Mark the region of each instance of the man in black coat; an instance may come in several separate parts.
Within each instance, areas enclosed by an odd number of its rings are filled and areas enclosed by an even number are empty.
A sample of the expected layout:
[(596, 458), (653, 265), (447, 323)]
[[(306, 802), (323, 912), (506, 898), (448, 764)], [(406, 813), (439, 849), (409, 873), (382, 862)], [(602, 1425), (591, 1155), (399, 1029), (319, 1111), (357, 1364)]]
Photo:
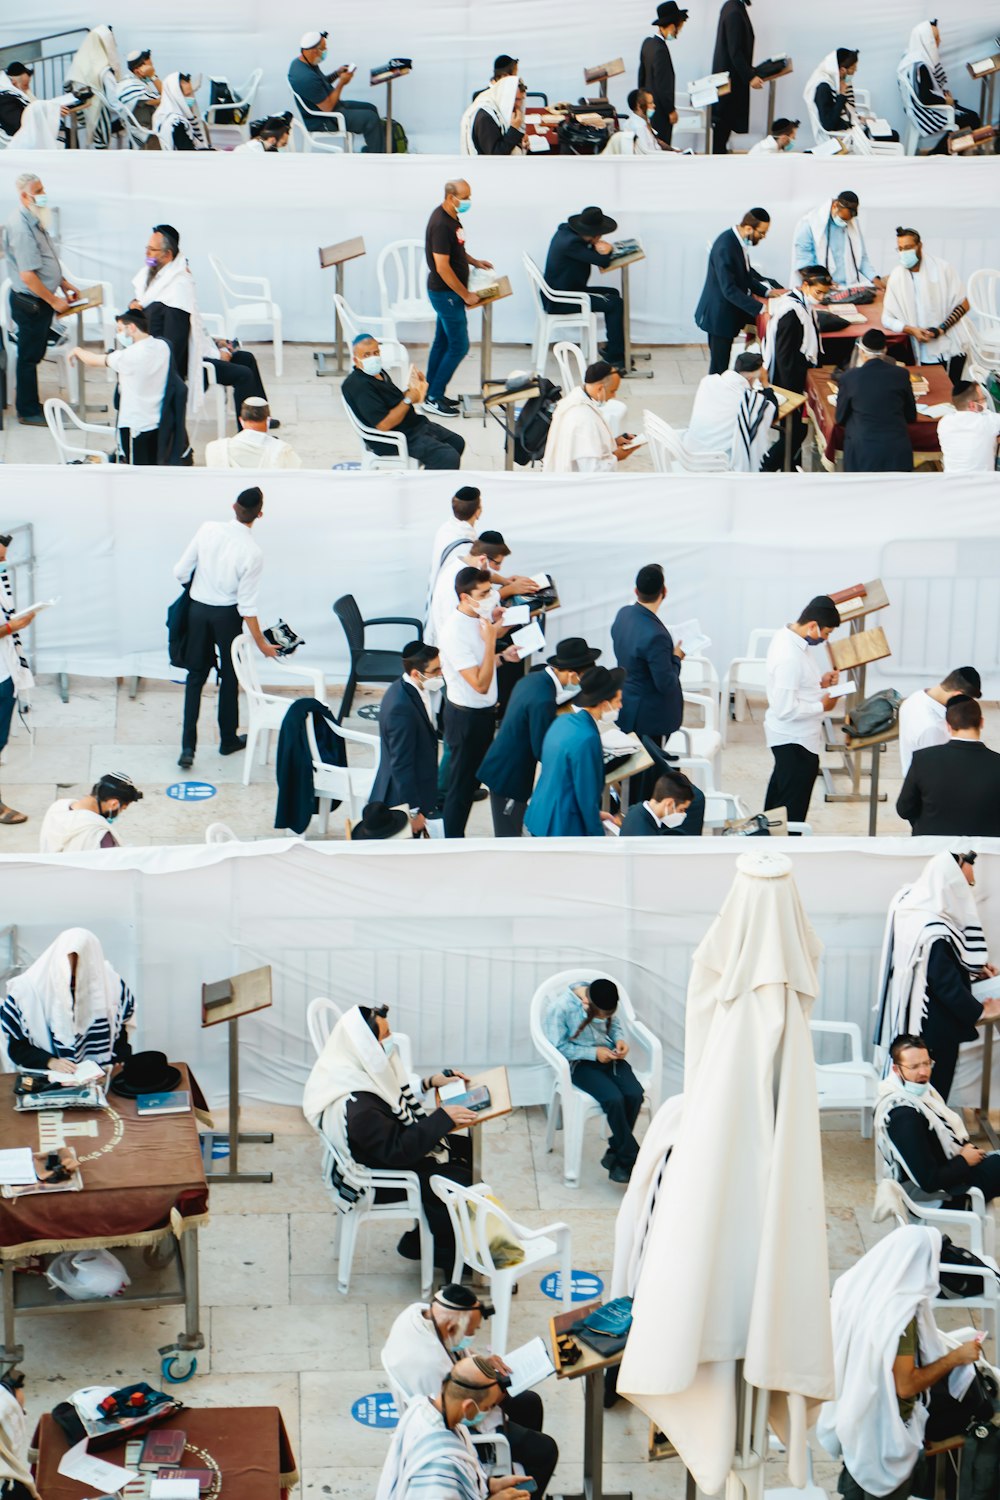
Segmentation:
[(746, 212), (738, 225), (722, 232), (714, 241), (710, 251), (705, 282), (695, 314), (695, 322), (707, 335), (710, 354), (709, 374), (721, 374), (728, 369), (733, 340), (745, 325), (755, 324), (764, 299), (782, 294), (770, 286), (750, 265), (749, 248), (761, 244), (770, 226), (770, 215), (764, 208), (756, 207)]
[(899, 1087), (878, 1110), (885, 1111), (885, 1129), (893, 1148), (905, 1165), (906, 1177), (925, 1194), (945, 1197), (944, 1207), (964, 1208), (969, 1187), (979, 1187), (988, 1203), (1000, 1195), (1000, 1152), (983, 1153), (966, 1138), (954, 1133), (925, 1102), (929, 1095), (913, 1095), (906, 1090), (906, 1085), (930, 1085), (930, 1098), (935, 1092), (942, 1101), (947, 1097), (939, 1085), (939, 1065), (927, 1037), (902, 1034), (894, 1039), (890, 1050), (893, 1064), (891, 1075)]
[(495, 837), (500, 838), (521, 837), (525, 812), (533, 790), (537, 766), (541, 758), (542, 743), (560, 704), (569, 702), (578, 691), (580, 673), (589, 669), (601, 655), (601, 651), (589, 647), (583, 638), (569, 638), (559, 644), (544, 670), (533, 671), (515, 685), (499, 730), (479, 770), (479, 780), (489, 788)]
[(981, 742), (982, 710), (976, 699), (959, 693), (949, 700), (945, 717), (950, 736), (949, 743), (915, 751), (896, 804), (897, 813), (911, 824), (912, 834), (966, 835), (1000, 837), (1000, 756)]
[[(663, 743), (680, 727), (683, 719), (683, 698), (680, 680), (681, 664), (684, 654), (679, 644), (675, 647), (669, 629), (656, 617), (667, 595), (663, 569), (659, 564), (648, 564), (639, 569), (635, 585), (636, 602), (620, 609), (612, 625), (611, 633), (617, 663), (626, 673), (618, 722), (622, 732), (648, 736)], [(655, 766), (633, 778), (630, 790), (635, 801), (650, 795), (659, 774)]]
[[(658, 769), (656, 782), (648, 799), (631, 805), (621, 826), (620, 837), (652, 837), (690, 835), (701, 836), (704, 811), (704, 796), (681, 771), (671, 770), (661, 773)], [(701, 818), (689, 819), (689, 813), (700, 805)]]
[(406, 804), (410, 810), (412, 834), (423, 832), (427, 817), (433, 815), (437, 801), (438, 757), (438, 737), (434, 701), (444, 682), (438, 649), (415, 639), (403, 649), (403, 675), (389, 686), (382, 700), (379, 716), (381, 759), (369, 801), (394, 806)]
[(713, 107), (713, 154), (726, 154), (731, 133), (743, 134), (749, 130), (750, 90), (763, 88), (762, 81), (753, 70), (754, 31), (748, 12), (751, 0), (725, 0), (720, 13), (712, 64), (712, 73), (729, 71), (731, 80), (731, 92), (722, 96)]
[(678, 117), (675, 105), (676, 81), (669, 43), (676, 39), (688, 17), (688, 11), (679, 7), (675, 0), (667, 0), (657, 6), (657, 16), (653, 24), (658, 34), (645, 40), (641, 48), (637, 82), (638, 88), (653, 95), (654, 110), (649, 123), (656, 137), (667, 147), (672, 143), (672, 131)]
[[(624, 374), (624, 315), (621, 295), (617, 288), (601, 286), (591, 289), (589, 282), (591, 267), (604, 268), (610, 265), (614, 247), (605, 237), (617, 229), (617, 222), (593, 204), (559, 225), (549, 244), (543, 277), (550, 289), (586, 293), (592, 310), (605, 314), (606, 342), (598, 347), (600, 355)], [(575, 311), (575, 306), (544, 297), (547, 311), (554, 313)]]
[[(831, 275), (825, 267), (816, 265), (801, 269), (801, 287), (789, 291), (784, 298), (772, 305), (771, 318), (765, 340), (768, 355), (768, 374), (774, 386), (804, 395), (808, 371), (822, 363), (822, 341), (815, 313), (824, 295), (833, 285)], [(792, 426), (793, 465), (798, 465), (806, 432), (806, 423), (801, 410), (793, 413), (790, 419)]]
[(843, 468), (845, 472), (911, 472), (913, 468), (913, 449), (908, 427), (917, 417), (915, 399), (907, 370), (886, 354), (886, 336), (880, 329), (869, 329), (860, 340), (861, 363), (845, 371), (840, 378), (835, 422), (844, 428)]

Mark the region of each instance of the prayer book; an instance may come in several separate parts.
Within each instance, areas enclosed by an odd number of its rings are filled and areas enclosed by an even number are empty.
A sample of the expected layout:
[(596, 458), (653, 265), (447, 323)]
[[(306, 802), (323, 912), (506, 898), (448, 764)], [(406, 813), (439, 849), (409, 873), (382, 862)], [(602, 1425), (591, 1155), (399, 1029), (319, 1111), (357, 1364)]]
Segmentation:
[(856, 600), (859, 601), (867, 596), (867, 590), (865, 584), (857, 584), (827, 596), (839, 607), (843, 606), (843, 609), (851, 609), (854, 605)]
[(481, 302), (488, 302), (512, 295), (512, 289), (509, 277), (501, 276), (482, 286), (476, 285), (471, 287), (479, 297)]
[(176, 1480), (197, 1481), (200, 1491), (208, 1490), (214, 1482), (215, 1476), (211, 1469), (186, 1469), (170, 1467), (161, 1467), (156, 1474), (157, 1480)]
[(1000, 976), (996, 977), (988, 977), (975, 981), (971, 985), (971, 991), (975, 999), (982, 1002), (988, 999), (1000, 998)]
[(636, 238), (628, 238), (613, 242), (612, 255), (610, 265), (613, 266), (625, 259), (644, 256), (644, 252), (641, 242)]
[(508, 626), (528, 625), (530, 617), (530, 606), (526, 604), (518, 604), (506, 608), (503, 613), (503, 625)]
[(510, 1396), (517, 1396), (555, 1373), (555, 1368), (543, 1341), (539, 1335), (518, 1348), (505, 1354), (504, 1359), (511, 1372), (511, 1384), (509, 1390)]
[(83, 1184), (75, 1151), (71, 1148), (63, 1146), (54, 1151), (31, 1153), (32, 1169), (31, 1179), (27, 1183), (4, 1185), (0, 1191), (4, 1198), (13, 1198), (58, 1192), (82, 1190)]
[(0, 1186), (20, 1186), (34, 1184), (37, 1180), (30, 1147), (0, 1149)]
[(175, 1091), (154, 1094), (140, 1095), (136, 1098), (137, 1111), (140, 1117), (188, 1112), (191, 1106), (191, 1100), (189, 1091)]
[[(150, 1487), (150, 1500), (199, 1500), (200, 1488), (198, 1479), (185, 1476), (181, 1478), (162, 1479), (158, 1477), (152, 1479)], [(177, 1472), (183, 1475), (183, 1470)]]
[(711, 639), (704, 634), (697, 618), (692, 618), (667, 627), (676, 646), (681, 646), (687, 656), (700, 656), (712, 645)]
[(186, 1435), (183, 1429), (158, 1428), (151, 1431), (146, 1436), (139, 1465), (140, 1469), (158, 1470), (162, 1467), (175, 1467), (181, 1464), (185, 1448)]

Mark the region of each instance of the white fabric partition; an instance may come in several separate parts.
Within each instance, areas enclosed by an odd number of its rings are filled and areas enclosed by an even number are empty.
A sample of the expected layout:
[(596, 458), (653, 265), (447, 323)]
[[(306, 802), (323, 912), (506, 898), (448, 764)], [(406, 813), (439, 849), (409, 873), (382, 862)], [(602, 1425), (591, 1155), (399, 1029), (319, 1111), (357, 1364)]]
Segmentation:
[[(160, 850), (125, 850), (57, 859), (0, 857), (0, 908), (15, 927), (23, 960), (33, 959), (60, 929), (73, 924), (93, 929), (137, 996), (138, 1042), (189, 1061), (212, 1098), (225, 1093), (226, 1027), (200, 1030), (200, 984), (268, 963), (273, 968), (274, 1006), (241, 1026), (243, 1092), (248, 1097), (298, 1105), (311, 1056), (305, 1025), (306, 1004), (320, 994), (341, 1005), (388, 1002), (393, 1026), (412, 1035), (417, 1065), (505, 1063), (517, 1070), (516, 1093), (521, 1102), (541, 1099), (527, 1023), (529, 997), (544, 976), (580, 962), (621, 976), (643, 1017), (663, 1041), (668, 1092), (680, 1087), (685, 998), (690, 956), (723, 902), (743, 840), (698, 840), (667, 850), (644, 841), (545, 840), (530, 844), (391, 844), (349, 848), (285, 842)], [(790, 846), (802, 900), (825, 946), (817, 1017), (858, 1022), (869, 1048), (885, 911), (895, 890), (912, 880), (940, 840), (808, 840)], [(997, 890), (1000, 841), (981, 841), (976, 892), (993, 958), (1000, 938)]]
[[(333, 7), (302, 0), (276, 7), (259, 0), (173, 0), (171, 6), (144, 12), (128, 0), (103, 0), (99, 13), (85, 0), (50, 0), (39, 20), (12, 6), (0, 24), (0, 46), (97, 22), (112, 23), (122, 52), (151, 45), (162, 77), (172, 70), (224, 74), (238, 85), (256, 66), (265, 69), (259, 100), (261, 110), (288, 108), (287, 68), (303, 32), (314, 28), (330, 30), (329, 66), (356, 61), (359, 71), (348, 95), (384, 107), (385, 89), (368, 89), (368, 72), (397, 54), (414, 58), (414, 73), (395, 88), (394, 108), (418, 150), (458, 151), (458, 119), (474, 91), (488, 81), (496, 53), (518, 55), (528, 87), (547, 93), (550, 101), (575, 100), (588, 92), (582, 69), (622, 55), (627, 73), (611, 83), (611, 97), (623, 113), (628, 91), (634, 86), (639, 50), (656, 7), (647, 0), (580, 0), (571, 8), (528, 0), (491, 5), (479, 0), (380, 0), (379, 6)], [(876, 7), (859, 0), (843, 0), (835, 7), (797, 4), (755, 4), (756, 60), (790, 53), (796, 72), (779, 83), (779, 113), (803, 119), (803, 137), (810, 136), (801, 94), (809, 74), (824, 55), (839, 45), (862, 51), (857, 83), (871, 91), (876, 107), (899, 129), (903, 118), (894, 74), (913, 25), (936, 13), (942, 17), (944, 58), (956, 96), (971, 106), (979, 103), (963, 64), (990, 53), (997, 30), (996, 6), (988, 0), (973, 0), (937, 11), (918, 0), (888, 0)], [(690, 8), (690, 18), (674, 49), (679, 86), (709, 72), (720, 0)], [(751, 123), (755, 138), (764, 132), (766, 94), (755, 96)]]
[[(862, 224), (876, 267), (887, 272), (896, 262), (896, 226), (916, 224), (932, 252), (952, 262), (965, 279), (978, 267), (1000, 266), (1000, 217), (995, 210), (998, 169), (995, 159), (816, 160), (801, 157), (755, 160), (752, 170), (742, 159), (480, 159), (463, 167), (473, 189), (473, 207), (464, 226), (470, 250), (510, 276), (515, 293), (494, 308), (494, 341), (527, 344), (534, 338), (535, 317), (522, 257), (525, 251), (542, 265), (556, 224), (589, 203), (598, 203), (618, 220), (620, 234), (640, 237), (648, 258), (631, 272), (633, 334), (639, 343), (705, 342), (694, 321), (711, 240), (755, 203), (772, 213), (772, 231), (753, 259), (760, 269), (784, 285), (789, 273), (795, 224), (803, 214), (847, 187), (860, 195)], [(197, 280), (202, 311), (219, 311), (218, 289), (207, 258), (213, 254), (236, 273), (270, 276), (273, 296), (282, 308), (286, 339), (327, 343), (333, 337), (333, 272), (320, 270), (316, 248), (362, 234), (368, 255), (346, 266), (346, 299), (359, 314), (379, 313), (376, 265), (379, 250), (394, 239), (419, 238), (455, 164), (434, 158), (195, 156), (172, 153), (50, 153), (41, 164), (37, 153), (6, 151), (0, 158), (9, 185), (21, 170), (42, 170), (50, 202), (57, 206), (61, 245), (77, 276), (109, 280), (124, 307), (152, 225), (165, 220), (177, 227)], [(404, 327), (403, 342), (428, 340), (431, 328)], [(471, 336), (478, 339), (480, 318), (471, 316)]]
[[(563, 609), (550, 622), (551, 639), (581, 634), (609, 652), (609, 625), (618, 607), (629, 600), (637, 566), (658, 559), (667, 568), (669, 621), (699, 617), (719, 669), (744, 650), (749, 630), (790, 620), (813, 594), (882, 576), (893, 605), (882, 617), (894, 652), (882, 678), (899, 687), (929, 682), (964, 660), (979, 666), (989, 696), (1000, 696), (1000, 538), (997, 525), (998, 483), (994, 477), (786, 476), (555, 477), (481, 474), (486, 524), (502, 531), (512, 548), (514, 565), (528, 573), (547, 568), (558, 582)], [(39, 616), (31, 636), (39, 671), (103, 675), (177, 676), (166, 664), (164, 615), (177, 590), (171, 570), (197, 526), (207, 518), (228, 518), (231, 500), (252, 477), (202, 470), (6, 467), (2, 524), (33, 523), (37, 597), (60, 597), (61, 605)], [(302, 656), (345, 673), (345, 647), (330, 605), (341, 593), (354, 592), (365, 615), (423, 615), (430, 544), (454, 490), (448, 476), (310, 473), (264, 475), (265, 513), (254, 532), (266, 554), (260, 608), (264, 624), (283, 615), (309, 642)]]

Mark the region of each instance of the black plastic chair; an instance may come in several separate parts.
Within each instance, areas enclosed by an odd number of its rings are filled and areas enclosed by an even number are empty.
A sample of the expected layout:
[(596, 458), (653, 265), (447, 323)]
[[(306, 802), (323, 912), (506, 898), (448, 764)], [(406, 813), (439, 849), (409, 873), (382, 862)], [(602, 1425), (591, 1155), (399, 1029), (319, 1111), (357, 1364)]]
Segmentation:
[(380, 617), (364, 620), (353, 595), (345, 595), (338, 599), (332, 607), (344, 630), (350, 654), (351, 665), (337, 722), (342, 723), (349, 716), (357, 684), (361, 682), (378, 683), (390, 683), (402, 674), (402, 652), (398, 650), (373, 650), (366, 647), (366, 631), (370, 627), (392, 624), (412, 627), (411, 638), (423, 639), (423, 624), (413, 617)]

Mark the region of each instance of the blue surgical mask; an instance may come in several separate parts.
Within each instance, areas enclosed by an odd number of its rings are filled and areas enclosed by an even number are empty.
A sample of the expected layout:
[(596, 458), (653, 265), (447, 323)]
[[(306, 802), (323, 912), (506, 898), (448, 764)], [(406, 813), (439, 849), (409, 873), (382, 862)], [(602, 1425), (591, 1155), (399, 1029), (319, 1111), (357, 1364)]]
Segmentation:
[(911, 270), (917, 266), (919, 257), (918, 252), (914, 249), (906, 249), (899, 252), (899, 260), (901, 265), (904, 269)]
[(470, 1418), (463, 1416), (461, 1419), (462, 1424), (468, 1428), (478, 1428), (484, 1419), (486, 1414), (484, 1411), (477, 1411), (476, 1415)]
[(49, 200), (47, 193), (43, 192), (34, 196), (33, 201), (36, 208), (43, 208), (48, 206)]
[(377, 376), (383, 372), (383, 362), (380, 355), (369, 355), (361, 360), (361, 368), (363, 372), (373, 376)]
[(811, 637), (805, 637), (808, 646), (813, 647), (817, 647), (823, 645), (825, 643), (822, 637), (813, 638)]
[(834, 223), (842, 227), (849, 222), (847, 218), (834, 210), (831, 213), (831, 218)]
[(114, 822), (119, 815), (120, 809), (114, 809), (103, 814), (106, 822), (110, 824)]
[(903, 1080), (903, 1088), (905, 1092), (916, 1097), (923, 1097), (927, 1092), (930, 1087), (929, 1081), (921, 1083), (909, 1080)]
[(116, 335), (116, 342), (122, 347), (127, 347), (132, 345), (134, 341), (132, 334), (124, 332), (118, 332)]
[(473, 1335), (465, 1335), (456, 1341), (452, 1348), (454, 1353), (463, 1351), (472, 1345), (474, 1341)]
[(387, 1057), (392, 1057), (396, 1049), (396, 1043), (395, 1038), (390, 1035), (381, 1044)]
[(467, 213), (471, 208), (471, 200), (465, 200), (457, 201), (457, 212), (461, 215)]
[(791, 151), (793, 148), (793, 142), (789, 140), (780, 148), (784, 151)]

